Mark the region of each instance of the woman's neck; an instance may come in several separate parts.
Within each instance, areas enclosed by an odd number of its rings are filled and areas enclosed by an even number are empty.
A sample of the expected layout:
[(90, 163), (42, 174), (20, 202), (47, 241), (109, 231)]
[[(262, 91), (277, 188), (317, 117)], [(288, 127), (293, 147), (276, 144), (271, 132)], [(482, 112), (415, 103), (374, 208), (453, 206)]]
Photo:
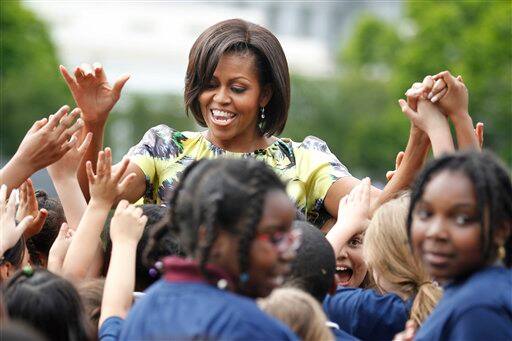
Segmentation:
[(230, 152), (243, 153), (250, 153), (256, 150), (261, 149), (265, 149), (278, 139), (274, 136), (268, 137), (264, 135), (260, 135), (257, 131), (254, 135), (248, 137), (243, 135), (243, 137), (226, 140), (219, 139), (212, 135), (209, 130), (205, 130), (207, 131), (202, 132), (203, 136), (211, 143), (216, 146), (222, 149)]

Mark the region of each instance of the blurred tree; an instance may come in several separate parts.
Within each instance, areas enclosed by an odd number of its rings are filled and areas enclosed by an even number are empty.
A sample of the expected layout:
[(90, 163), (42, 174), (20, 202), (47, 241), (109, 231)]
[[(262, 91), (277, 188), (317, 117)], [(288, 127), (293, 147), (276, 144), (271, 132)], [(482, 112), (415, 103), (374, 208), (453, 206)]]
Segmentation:
[(1, 84), (0, 95), (0, 155), (12, 155), (15, 151), (21, 140), (34, 121), (55, 112), (63, 104), (73, 105), (72, 99), (58, 72), (58, 62), (54, 47), (51, 41), (44, 23), (37, 18), (17, 1), (2, 1), (0, 13), (0, 57), (0, 80)]
[(309, 134), (314, 134), (326, 140), (331, 148), (356, 176), (369, 175), (382, 181), (386, 170), (393, 168), (396, 153), (405, 147), (409, 123), (400, 110), (396, 102), (413, 82), (422, 80), (424, 76), (448, 69), (455, 75), (462, 75), (470, 93), (470, 113), (475, 123), (480, 120), (485, 123), (485, 147), (494, 151), (510, 165), (512, 161), (512, 74), (512, 7), (509, 2), (449, 2), (443, 1), (421, 2), (412, 1), (404, 4), (403, 21), (391, 23), (366, 15), (361, 17), (350, 40), (339, 56), (339, 74), (330, 79), (309, 79), (292, 77), (292, 107), (290, 113), (294, 118), (290, 119), (284, 134), (300, 139)]

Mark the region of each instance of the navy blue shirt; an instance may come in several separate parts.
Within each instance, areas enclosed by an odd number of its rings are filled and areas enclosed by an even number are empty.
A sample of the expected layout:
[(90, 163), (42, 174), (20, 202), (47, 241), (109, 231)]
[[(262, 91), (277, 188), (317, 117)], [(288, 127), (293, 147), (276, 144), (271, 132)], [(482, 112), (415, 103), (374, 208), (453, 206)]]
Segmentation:
[(404, 330), (405, 324), (409, 317), (410, 311), (412, 304), (412, 300), (404, 301), (395, 294), (391, 294), (381, 295), (373, 290), (356, 288), (343, 287), (339, 286), (335, 294), (327, 296), (323, 304), (324, 309), (329, 319), (338, 324), (340, 328), (353, 336), (362, 340), (391, 340), (398, 333)]
[(456, 282), (446, 286), (443, 297), (429, 317), (418, 331), (414, 340), (512, 340), (512, 270), (501, 267), (488, 267), (473, 274), (465, 280)]
[(196, 265), (187, 260), (180, 260), (176, 258), (170, 258), (168, 271), (164, 274), (164, 278), (158, 281), (147, 290), (145, 296), (138, 300), (130, 311), (125, 321), (115, 317), (111, 317), (104, 322), (99, 331), (100, 340), (140, 340), (153, 339), (190, 340), (194, 339), (209, 340), (298, 340), (296, 335), (285, 325), (261, 311), (253, 300), (224, 290), (219, 289), (200, 278)]

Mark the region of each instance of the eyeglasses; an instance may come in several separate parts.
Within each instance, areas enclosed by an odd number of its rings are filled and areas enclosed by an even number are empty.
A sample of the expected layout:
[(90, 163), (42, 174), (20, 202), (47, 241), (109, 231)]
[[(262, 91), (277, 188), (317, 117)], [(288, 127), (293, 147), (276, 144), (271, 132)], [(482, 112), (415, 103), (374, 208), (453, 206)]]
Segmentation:
[(292, 229), (291, 231), (287, 232), (261, 233), (257, 234), (256, 238), (257, 240), (266, 241), (272, 244), (276, 250), (280, 255), (291, 256), (295, 256), (296, 252), (300, 246), (302, 241), (302, 233), (300, 229)]

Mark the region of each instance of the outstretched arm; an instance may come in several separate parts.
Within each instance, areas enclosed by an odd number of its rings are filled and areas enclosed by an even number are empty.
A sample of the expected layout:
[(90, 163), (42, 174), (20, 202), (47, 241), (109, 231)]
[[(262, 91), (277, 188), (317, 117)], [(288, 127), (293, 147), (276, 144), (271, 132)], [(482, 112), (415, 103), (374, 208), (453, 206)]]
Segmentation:
[(91, 194), (91, 199), (75, 233), (72, 241), (64, 261), (63, 270), (65, 277), (72, 278), (84, 278), (87, 274), (91, 263), (94, 258), (96, 253), (100, 251), (98, 245), (100, 241), (100, 235), (109, 211), (111, 208), (115, 199), (126, 189), (135, 175), (130, 175), (123, 179), (121, 178), (125, 171), (128, 164), (128, 160), (123, 160), (121, 168), (112, 173), (111, 164), (111, 152), (108, 147), (104, 152), (100, 150), (95, 174), (90, 161), (86, 162), (87, 172)]
[(124, 319), (132, 304), (132, 295), (135, 285), (135, 277), (136, 251), (138, 242), (142, 235), (147, 219), (142, 213), (142, 209), (129, 204), (126, 200), (122, 200), (119, 204), (111, 221), (110, 234), (112, 242), (112, 251), (109, 268), (106, 279), (104, 289), (99, 326), (99, 328), (108, 317), (117, 316)]
[(82, 127), (84, 122), (79, 118), (73, 125), (74, 120), (80, 113), (80, 109), (77, 108), (68, 114), (69, 106), (62, 106), (54, 115), (50, 115), (49, 119), (44, 118), (34, 123), (20, 144), (16, 153), (0, 171), (0, 182), (6, 185), (9, 193), (12, 189), (17, 188), (34, 173), (59, 159), (77, 143), (77, 131)]

